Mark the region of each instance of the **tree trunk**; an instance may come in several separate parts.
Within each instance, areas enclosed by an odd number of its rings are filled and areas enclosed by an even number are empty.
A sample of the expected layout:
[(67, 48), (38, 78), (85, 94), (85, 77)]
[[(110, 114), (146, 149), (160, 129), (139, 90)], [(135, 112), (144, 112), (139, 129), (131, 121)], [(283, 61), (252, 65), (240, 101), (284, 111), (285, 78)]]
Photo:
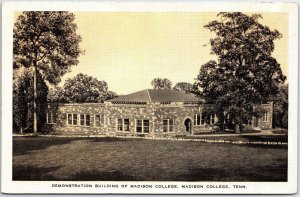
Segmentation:
[(240, 133), (240, 127), (239, 123), (236, 122), (235, 125), (235, 133)]
[(33, 132), (36, 136), (37, 134), (37, 65), (34, 65), (34, 74), (33, 72), (34, 78), (34, 82), (33, 86), (34, 92), (34, 96), (33, 101), (34, 109), (33, 116), (34, 114), (33, 121), (34, 121), (33, 124)]

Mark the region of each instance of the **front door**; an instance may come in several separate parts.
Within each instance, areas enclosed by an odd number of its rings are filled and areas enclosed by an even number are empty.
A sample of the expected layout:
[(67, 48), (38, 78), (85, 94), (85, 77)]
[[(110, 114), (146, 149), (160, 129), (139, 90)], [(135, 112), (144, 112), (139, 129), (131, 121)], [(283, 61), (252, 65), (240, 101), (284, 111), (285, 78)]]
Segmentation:
[(187, 118), (189, 119), (187, 119), (184, 121), (185, 131), (189, 132), (191, 134), (192, 129), (191, 126), (191, 119)]

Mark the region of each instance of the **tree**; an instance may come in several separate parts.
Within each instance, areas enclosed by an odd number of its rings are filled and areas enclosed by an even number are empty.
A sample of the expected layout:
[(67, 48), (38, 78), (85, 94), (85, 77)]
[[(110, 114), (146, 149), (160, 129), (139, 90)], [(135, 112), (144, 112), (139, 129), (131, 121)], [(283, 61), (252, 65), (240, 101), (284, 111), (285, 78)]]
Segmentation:
[(55, 86), (55, 87), (50, 88), (47, 96), (47, 101), (49, 102), (64, 103), (66, 102), (63, 96), (63, 91), (64, 91), (62, 87)]
[(214, 107), (221, 117), (221, 123), (223, 116), (228, 114), (234, 122), (235, 126), (235, 132), (240, 133), (240, 125), (244, 120), (248, 120), (255, 116), (259, 117), (262, 113), (258, 106), (263, 103), (267, 103), (269, 96), (277, 93), (279, 85), (283, 83), (286, 77), (283, 74), (279, 63), (271, 55), (274, 49), (274, 40), (281, 38), (281, 34), (276, 30), (270, 30), (270, 28), (259, 23), (259, 19), (263, 16), (255, 14), (250, 16), (239, 12), (230, 13), (222, 12), (217, 15), (220, 19), (208, 23), (204, 27), (215, 33), (216, 37), (210, 40), (211, 49), (211, 53), (218, 57), (216, 61), (212, 60), (202, 66), (196, 80), (196, 86), (207, 102), (214, 104)]
[(169, 79), (163, 78), (156, 78), (152, 80), (151, 84), (153, 87), (153, 89), (162, 90), (170, 90), (172, 87), (172, 83)]
[(281, 86), (280, 87), (278, 94), (277, 94), (270, 99), (274, 101), (273, 108), (273, 123), (274, 127), (288, 128), (288, 84)]
[[(32, 129), (33, 125), (32, 123), (34, 118), (33, 113), (34, 113), (33, 102), (33, 71), (29, 69), (20, 69), (14, 70), (13, 91), (13, 127), (14, 131), (19, 130), (21, 133), (26, 130)], [(38, 78), (37, 78), (39, 82), (37, 88), (37, 93), (38, 97), (37, 104), (38, 102), (37, 109), (37, 116), (39, 119), (37, 127), (40, 128), (45, 121), (46, 107), (48, 88), (46, 84), (42, 79), (42, 77), (39, 73)]]
[(75, 16), (71, 13), (63, 11), (58, 12), (56, 11), (45, 12), (35, 11), (31, 11), (27, 12), (24, 12), (18, 17), (13, 30), (13, 64), (14, 70), (21, 67), (32, 68), (34, 72), (33, 77), (33, 104), (34, 108), (33, 115), (34, 115), (33, 128), (34, 133), (37, 133), (37, 124), (38, 119), (37, 114), (38, 97), (37, 92), (37, 76), (41, 75), (43, 80), (51, 84), (58, 84), (65, 73), (69, 71), (71, 66), (78, 64), (78, 57), (82, 52), (79, 48), (79, 42), (81, 42), (81, 38), (76, 32), (77, 27), (74, 22)]
[(118, 97), (117, 93), (116, 93), (112, 91), (108, 91), (106, 100), (112, 99)]
[(180, 82), (176, 84), (173, 88), (174, 90), (185, 91), (187, 93), (189, 93), (193, 91), (193, 85), (189, 83), (185, 82)]
[(62, 99), (66, 101), (67, 102), (75, 102), (79, 103), (88, 102), (102, 102), (108, 98), (110, 93), (108, 91), (108, 87), (106, 82), (97, 80), (97, 78), (93, 78), (93, 77), (80, 73), (74, 77), (66, 80), (64, 85), (63, 88), (62, 95)]

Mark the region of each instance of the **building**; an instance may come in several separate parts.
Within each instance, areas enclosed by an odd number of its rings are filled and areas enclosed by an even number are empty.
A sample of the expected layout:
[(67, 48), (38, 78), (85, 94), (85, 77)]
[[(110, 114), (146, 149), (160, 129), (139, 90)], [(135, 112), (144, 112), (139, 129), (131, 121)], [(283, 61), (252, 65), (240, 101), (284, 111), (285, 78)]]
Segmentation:
[[(192, 135), (204, 132), (214, 132), (214, 126), (218, 121), (216, 114), (210, 110), (211, 105), (206, 104), (200, 99), (193, 94), (180, 91), (168, 90), (159, 90), (147, 89), (127, 95), (118, 97), (101, 103), (86, 103), (50, 104), (48, 106), (46, 122), (44, 130), (51, 131), (62, 134), (68, 134), (105, 135), (113, 136), (124, 135), (154, 136), (175, 135)], [(271, 129), (272, 125), (272, 114), (273, 108), (272, 103), (262, 105), (267, 110), (262, 118), (249, 121), (251, 128), (256, 127), (263, 129)]]

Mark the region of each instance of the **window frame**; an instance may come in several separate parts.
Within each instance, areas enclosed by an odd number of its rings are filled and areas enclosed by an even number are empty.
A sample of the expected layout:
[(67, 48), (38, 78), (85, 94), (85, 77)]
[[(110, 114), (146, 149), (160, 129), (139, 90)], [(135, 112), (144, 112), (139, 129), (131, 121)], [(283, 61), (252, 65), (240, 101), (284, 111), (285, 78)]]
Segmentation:
[(264, 122), (269, 122), (269, 112), (265, 112), (263, 115), (262, 120)]
[[(78, 122), (78, 114), (76, 113), (67, 113), (67, 116), (66, 121), (68, 126), (80, 126), (80, 122)], [(76, 123), (75, 125), (74, 123), (75, 118), (74, 120), (74, 118), (76, 114)], [(69, 115), (70, 117), (72, 119), (69, 119)]]
[[(55, 120), (54, 113), (52, 112), (46, 112), (46, 124), (55, 124)], [(49, 119), (49, 113), (50, 115), (50, 122)]]
[[(168, 119), (163, 119), (163, 133), (170, 133), (174, 132), (175, 119), (174, 118), (170, 118)], [(167, 123), (165, 126), (165, 122)], [(173, 122), (172, 123), (172, 124), (169, 123)], [(165, 129), (166, 127), (166, 131)], [(170, 129), (171, 128), (173, 129)]]
[[(91, 125), (91, 123), (90, 118), (91, 118), (90, 114), (71, 113), (67, 113), (66, 122), (68, 126), (73, 126), (90, 127)], [(89, 116), (89, 118), (86, 117)], [(76, 123), (76, 124), (73, 123), (77, 122)], [(86, 123), (89, 122), (89, 124)], [(83, 115), (83, 119), (82, 118)], [(82, 123), (83, 120), (83, 124)], [(77, 118), (74, 118), (75, 117)]]
[(206, 122), (202, 113), (197, 113), (199, 114), (194, 114), (194, 126), (201, 126), (206, 125)]
[[(72, 113), (67, 113), (67, 125), (68, 125), (72, 126), (73, 120), (72, 121), (73, 117)], [(70, 115), (70, 120), (69, 118)]]
[[(142, 134), (149, 134), (150, 132), (150, 120), (148, 119), (135, 119), (135, 133)], [(139, 129), (137, 129), (138, 127), (141, 128), (141, 132), (136, 131)], [(148, 124), (149, 125), (145, 126), (145, 123), (143, 122), (148, 122)], [(141, 121), (141, 125), (138, 125), (138, 122)], [(146, 132), (144, 131), (147, 130)], [(148, 129), (145, 129), (146, 128)]]
[[(104, 115), (102, 114), (95, 114), (94, 117), (94, 127), (95, 127), (99, 128), (103, 126), (103, 123), (101, 123), (101, 120), (105, 121), (104, 120)], [(99, 116), (99, 126), (96, 124), (97, 120), (96, 122), (97, 118), (95, 117)]]
[[(126, 132), (126, 133), (130, 132), (130, 119), (128, 118), (117, 118), (116, 125), (117, 123), (116, 130), (118, 132)], [(128, 125), (126, 124), (125, 126), (125, 120), (128, 120)], [(127, 128), (129, 129), (124, 129)], [(119, 124), (120, 123), (122, 124)], [(122, 129), (119, 129), (120, 128)]]
[[(73, 113), (72, 116), (72, 125), (77, 126), (78, 126), (78, 114), (77, 113)], [(76, 124), (73, 123), (76, 121)], [(74, 118), (75, 116), (76, 118), (77, 119)]]

